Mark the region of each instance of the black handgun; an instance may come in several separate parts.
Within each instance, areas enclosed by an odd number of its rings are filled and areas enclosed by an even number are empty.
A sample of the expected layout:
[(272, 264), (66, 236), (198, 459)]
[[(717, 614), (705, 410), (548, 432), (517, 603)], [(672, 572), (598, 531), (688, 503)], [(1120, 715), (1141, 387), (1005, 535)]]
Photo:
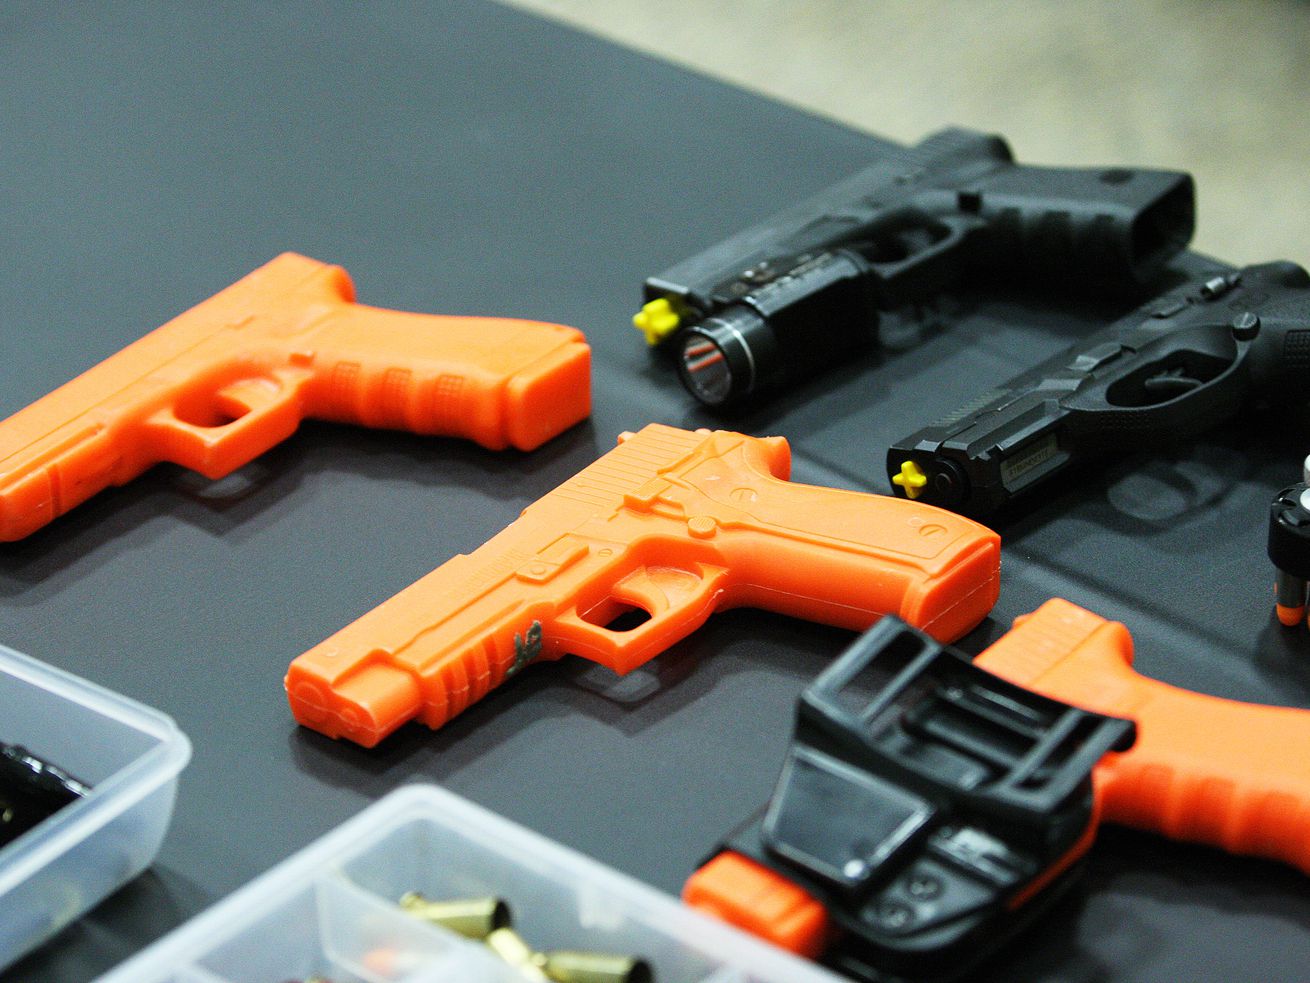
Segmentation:
[(1310, 274), (1292, 262), (1273, 262), (1234, 270), (1219, 267), (1210, 275), (1160, 296), (1119, 321), (889, 448), (886, 467), (896, 493), (974, 517), (986, 517), (1076, 465), (1115, 453), (1148, 448), (1202, 433), (1233, 416), (1252, 396), (1305, 400), (1310, 367)]
[(720, 406), (787, 385), (847, 360), (873, 342), (880, 313), (922, 305), (970, 272), (1035, 282), (1069, 281), (1083, 287), (1148, 284), (1163, 265), (1189, 242), (1194, 228), (1194, 185), (1187, 173), (1123, 168), (1066, 169), (1017, 165), (1002, 137), (950, 128), (905, 149), (646, 281), (644, 307), (633, 320), (651, 345), (672, 346), (683, 384), (701, 403)]

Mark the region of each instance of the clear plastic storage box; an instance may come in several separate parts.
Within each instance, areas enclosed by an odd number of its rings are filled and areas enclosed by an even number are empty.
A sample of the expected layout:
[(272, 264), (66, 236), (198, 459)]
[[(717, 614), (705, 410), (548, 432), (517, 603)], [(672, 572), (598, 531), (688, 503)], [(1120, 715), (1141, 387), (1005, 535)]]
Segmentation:
[(172, 814), (178, 775), (191, 756), (189, 741), (168, 716), (0, 645), (0, 741), (21, 746), (93, 787), (87, 796), (63, 808), (0, 850), (0, 970), (39, 944), (145, 869), (155, 859)]
[(642, 956), (650, 965), (656, 983), (841, 983), (837, 976), (681, 905), (677, 900), (434, 786), (416, 785), (398, 790), (105, 976), (100, 983), (284, 983), (318, 976), (336, 983), (522, 983), (526, 978), (483, 946), (406, 913), (397, 904), (403, 894), (414, 890), (434, 899), (501, 897), (510, 904), (514, 929), (536, 948), (585, 950)]

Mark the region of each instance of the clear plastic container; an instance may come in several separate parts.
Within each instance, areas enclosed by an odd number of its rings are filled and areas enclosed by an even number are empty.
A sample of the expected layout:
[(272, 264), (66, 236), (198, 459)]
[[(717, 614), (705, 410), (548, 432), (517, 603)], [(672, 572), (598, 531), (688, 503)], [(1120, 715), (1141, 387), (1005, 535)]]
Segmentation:
[(100, 979), (102, 983), (277, 983), (319, 976), (337, 983), (524, 983), (525, 978), (483, 946), (404, 913), (396, 902), (405, 892), (418, 891), (433, 899), (501, 897), (511, 906), (514, 929), (536, 948), (589, 950), (642, 956), (651, 965), (656, 983), (840, 983), (839, 977), (681, 905), (677, 900), (434, 786), (416, 785), (398, 790)]
[(168, 716), (0, 645), (0, 740), (20, 745), (93, 787), (87, 796), (63, 808), (0, 850), (0, 970), (36, 946), (148, 867), (157, 854), (172, 814), (178, 775), (191, 756), (190, 742)]

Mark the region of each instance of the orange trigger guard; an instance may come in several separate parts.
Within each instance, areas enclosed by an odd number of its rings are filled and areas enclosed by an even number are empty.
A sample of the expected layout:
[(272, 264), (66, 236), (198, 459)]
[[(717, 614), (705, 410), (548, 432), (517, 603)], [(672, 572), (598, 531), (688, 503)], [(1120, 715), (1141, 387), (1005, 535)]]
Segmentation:
[(146, 421), (147, 429), (158, 442), (159, 457), (198, 472), (212, 480), (220, 479), (248, 463), (295, 432), (302, 417), (300, 389), (308, 377), (305, 373), (274, 372), (270, 375), (243, 378), (227, 384), (213, 394), (213, 406), (234, 419), (212, 426), (205, 426), (180, 418), (175, 404), (161, 408)]
[[(555, 640), (566, 641), (565, 650), (592, 660), (619, 674), (625, 674), (642, 665), (702, 625), (714, 610), (714, 600), (721, 591), (720, 584), (727, 574), (726, 568), (707, 566), (703, 575), (682, 568), (641, 566), (634, 570), (615, 584), (601, 602), (580, 613), (576, 609), (561, 613), (553, 620)], [(631, 630), (616, 631), (585, 616), (614, 602), (643, 610), (651, 617)]]

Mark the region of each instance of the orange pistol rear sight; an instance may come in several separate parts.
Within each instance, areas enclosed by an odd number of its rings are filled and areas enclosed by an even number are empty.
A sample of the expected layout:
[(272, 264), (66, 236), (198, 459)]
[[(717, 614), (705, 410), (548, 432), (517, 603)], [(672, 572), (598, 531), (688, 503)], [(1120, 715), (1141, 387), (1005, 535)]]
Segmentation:
[(589, 349), (579, 330), (552, 324), (500, 318), (438, 316), (385, 310), (354, 303), (354, 287), (344, 269), (287, 252), (0, 423), (0, 541), (20, 540), (110, 485), (124, 484), (158, 462), (171, 461), (215, 479), (227, 475), (291, 435), (306, 417), (428, 434), (467, 437), (488, 448), (530, 450), (587, 416), (590, 408)]
[(905, 500), (787, 482), (791, 458), (786, 440), (721, 432), (690, 432), (652, 423), (523, 511), (519, 519), (473, 553), (454, 558), (293, 662), (285, 681), (291, 708), (300, 724), (371, 747), (411, 718), (436, 729), (529, 663), (575, 653), (623, 674), (639, 666), (697, 628), (716, 610), (746, 605), (857, 630), (892, 612), (942, 639), (955, 639), (978, 623), (996, 601), (999, 582), (999, 536), (961, 516)]

